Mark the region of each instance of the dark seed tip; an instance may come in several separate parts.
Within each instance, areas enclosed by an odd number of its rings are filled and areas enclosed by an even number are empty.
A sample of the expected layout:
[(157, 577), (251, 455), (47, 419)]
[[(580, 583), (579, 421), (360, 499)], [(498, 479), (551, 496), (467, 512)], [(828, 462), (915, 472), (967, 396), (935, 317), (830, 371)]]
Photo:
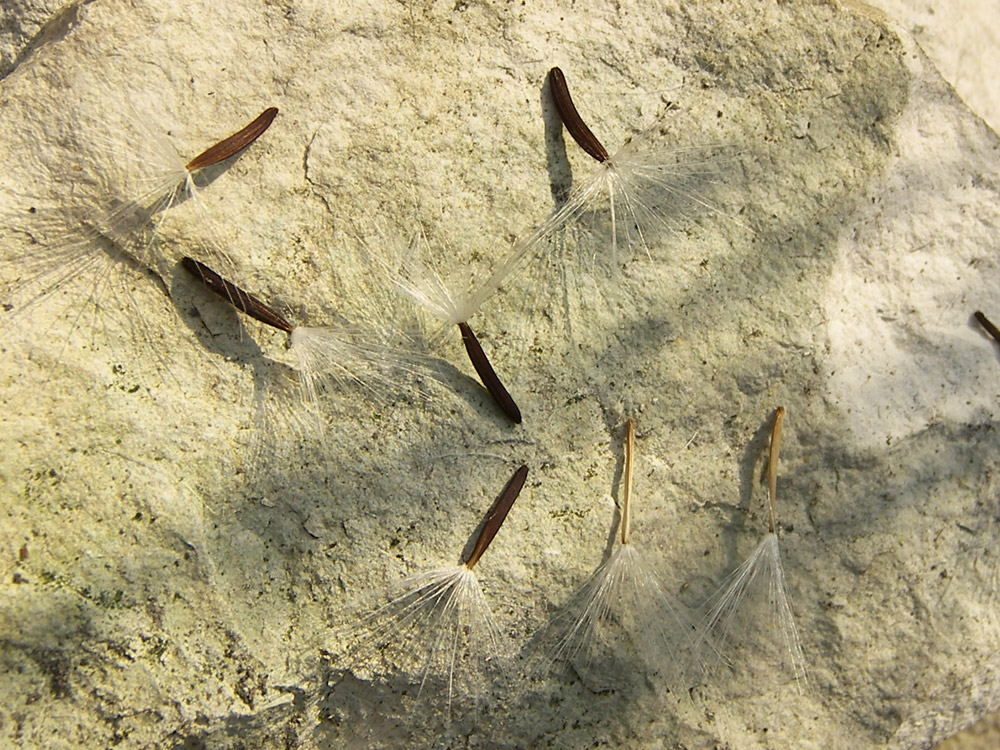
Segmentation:
[(994, 340), (1000, 343), (1000, 331), (982, 312), (978, 310), (974, 312), (974, 316), (978, 322)]

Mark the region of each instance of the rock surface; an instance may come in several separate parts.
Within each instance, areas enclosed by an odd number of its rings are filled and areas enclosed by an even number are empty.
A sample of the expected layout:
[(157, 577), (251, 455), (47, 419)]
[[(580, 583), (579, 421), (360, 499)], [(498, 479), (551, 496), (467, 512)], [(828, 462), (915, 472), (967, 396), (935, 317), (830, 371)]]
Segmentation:
[[(233, 747), (442, 747), (927, 748), (997, 705), (996, 535), (997, 347), (970, 318), (976, 308), (1000, 320), (994, 238), (1000, 212), (998, 138), (961, 104), (908, 36), (874, 11), (813, 5), (586, 3), (564, 13), (547, 1), (497, 9), (467, 2), (419, 10), (380, 2), (161, 6), (111, 1), (82, 5), (0, 83), (3, 241), (0, 495), (3, 517), (0, 738), (16, 747)], [(534, 679), (497, 682), (485, 696), (456, 695), (444, 717), (440, 674), (418, 695), (411, 675), (380, 674), (348, 649), (368, 613), (387, 601), (405, 576), (455, 562), (504, 481), (521, 461), (531, 466), (528, 485), (477, 571), (511, 653), (517, 654), (603, 559), (613, 528), (625, 417), (639, 423), (633, 539), (683, 604), (695, 609), (750, 552), (766, 530), (766, 493), (760, 482), (770, 416), (779, 403), (788, 409), (777, 497), (782, 560), (809, 673), (803, 686), (762, 657), (769, 630), (726, 671), (669, 682), (670, 663), (617, 652), (606, 684), (580, 678), (572, 666)], [(565, 70), (577, 105), (598, 136), (615, 145), (659, 120), (661, 148), (682, 148), (712, 174), (649, 241), (612, 268), (587, 256), (589, 235), (569, 232), (490, 300), (473, 322), (526, 417), (512, 428), (480, 389), (453, 330), (418, 329), (451, 390), (372, 394), (348, 384), (323, 401), (329, 427), (318, 441), (300, 403), (277, 400), (289, 360), (282, 336), (236, 317), (177, 266), (182, 255), (209, 254), (243, 285), (310, 326), (341, 317), (365, 323), (411, 313), (379, 292), (381, 268), (422, 231), (451, 283), (487, 273), (554, 208), (553, 197), (595, 168), (556, 125), (544, 81), (552, 64)], [(282, 111), (270, 130), (198, 194), (165, 212), (149, 245), (151, 273), (138, 273), (65, 239), (92, 218), (102, 195), (139, 193), (169, 144), (187, 159), (272, 104)], [(23, 293), (37, 272), (60, 284), (37, 301)]]

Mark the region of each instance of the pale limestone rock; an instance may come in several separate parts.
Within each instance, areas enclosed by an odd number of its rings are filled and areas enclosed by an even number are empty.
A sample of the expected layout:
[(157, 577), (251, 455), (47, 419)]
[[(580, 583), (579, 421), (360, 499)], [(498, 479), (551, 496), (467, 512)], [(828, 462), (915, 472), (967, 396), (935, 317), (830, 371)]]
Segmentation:
[[(88, 183), (136, 180), (139, 118), (188, 158), (272, 104), (282, 110), (272, 129), (194, 200), (170, 210), (159, 228), (154, 279), (113, 274), (98, 316), (78, 301), (95, 278), (6, 317), (2, 332), (2, 580), (3, 742), (14, 746), (253, 747), (449, 747), (926, 748), (998, 704), (995, 609), (997, 348), (969, 320), (977, 307), (1000, 319), (993, 239), (998, 219), (998, 140), (951, 93), (909, 38), (885, 19), (859, 9), (809, 5), (601, 3), (413, 8), (384, 3), (168, 5), (109, 2), (82, 5), (70, 33), (38, 49), (0, 84), (4, 299), (17, 287), (38, 218), (83, 196)], [(447, 726), (422, 703), (401, 677), (373, 681), (345, 655), (341, 633), (385, 600), (403, 576), (454, 562), (514, 464), (530, 464), (529, 485), (477, 572), (515, 652), (601, 561), (609, 534), (625, 416), (640, 427), (633, 536), (686, 605), (697, 606), (755, 546), (767, 524), (759, 475), (770, 412), (779, 403), (788, 408), (778, 496), (782, 557), (810, 674), (801, 694), (787, 675), (747, 653), (734, 674), (697, 679), (667, 694), (664, 663), (622, 674), (611, 693), (566, 671), (543, 681), (498, 685), (478, 715), (459, 697)], [(238, 321), (175, 266), (214, 236), (235, 278), (308, 325), (372, 310), (372, 277), (359, 237), (378, 255), (418, 230), (447, 249), (451, 277), (486, 271), (553, 208), (550, 175), (581, 178), (593, 168), (572, 142), (561, 144), (541, 88), (552, 64), (564, 68), (583, 116), (611, 147), (651, 123), (669, 103), (667, 143), (716, 155), (714, 180), (701, 186), (712, 205), (673, 216), (675, 229), (611, 274), (554, 254), (533, 265), (488, 303), (475, 323), (526, 417), (521, 428), (507, 426), (476, 383), (453, 330), (428, 340), (457, 396), (373, 403), (357, 388), (338, 395), (326, 439), (306, 443), (254, 431), (254, 395), (270, 395), (287, 357), (281, 336)], [(558, 269), (573, 270), (576, 284), (560, 292)]]
[(8, 0), (0, 10), (0, 77), (6, 76), (15, 66), (29, 55), (32, 49), (50, 42), (67, 32), (74, 24), (78, 15), (79, 3), (65, 3), (60, 0)]

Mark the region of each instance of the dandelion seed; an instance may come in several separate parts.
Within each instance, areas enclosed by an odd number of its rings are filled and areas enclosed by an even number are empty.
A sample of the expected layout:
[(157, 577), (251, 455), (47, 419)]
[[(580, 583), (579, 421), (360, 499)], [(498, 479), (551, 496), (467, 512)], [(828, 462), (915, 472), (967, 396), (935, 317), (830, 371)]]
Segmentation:
[[(38, 304), (60, 292), (66, 303), (57, 318), (70, 314), (71, 332), (86, 322), (84, 316), (90, 313), (95, 324), (105, 316), (119, 314), (132, 338), (148, 343), (157, 337), (157, 331), (145, 327), (143, 314), (124, 314), (137, 305), (135, 279), (151, 278), (164, 303), (169, 264), (160, 251), (156, 236), (164, 212), (184, 198), (197, 195), (195, 179), (207, 169), (244, 148), (265, 131), (278, 111), (271, 107), (242, 130), (208, 149), (186, 165), (168, 140), (151, 129), (134, 113), (131, 122), (126, 114), (124, 131), (109, 134), (107, 123), (88, 123), (86, 115), (74, 114), (67, 138), (73, 149), (65, 158), (74, 167), (56, 172), (52, 207), (33, 196), (24, 196), (33, 208), (22, 216), (7, 216), (2, 223), (28, 237), (32, 245), (8, 260), (19, 273), (2, 302), (9, 313), (2, 327), (10, 326)], [(111, 305), (104, 302), (109, 294), (115, 297)], [(215, 262), (228, 263), (224, 255)], [(107, 335), (113, 341), (121, 335)]]
[[(737, 653), (750, 651), (769, 661), (773, 666), (789, 668), (798, 686), (806, 682), (805, 661), (789, 600), (779, 551), (775, 507), (778, 456), (784, 413), (784, 407), (777, 407), (771, 434), (768, 464), (769, 530), (749, 558), (726, 578), (719, 590), (708, 602), (708, 610), (700, 627), (701, 641), (714, 637), (720, 645), (720, 656), (733, 665)], [(766, 619), (773, 633), (762, 632), (762, 619)]]
[(1000, 345), (1000, 331), (981, 311), (975, 311), (974, 316), (977, 321), (994, 340)]
[(549, 231), (596, 211), (606, 209), (610, 229), (611, 263), (617, 265), (621, 259), (618, 251), (637, 244), (651, 257), (652, 234), (656, 229), (679, 230), (669, 217), (696, 206), (713, 211), (717, 210), (712, 202), (694, 185), (707, 176), (710, 159), (707, 149), (694, 148), (657, 151), (652, 142), (659, 129), (656, 125), (632, 137), (612, 155), (586, 125), (574, 105), (563, 72), (557, 66), (549, 71), (550, 91), (560, 119), (577, 144), (599, 164), (596, 174), (572, 192), (568, 200), (548, 221), (545, 230)]
[(413, 240), (408, 260), (399, 274), (387, 268), (392, 281), (401, 292), (434, 317), (448, 324), (458, 326), (468, 356), (487, 391), (506, 416), (517, 425), (522, 421), (520, 409), (494, 369), (468, 321), (514, 270), (526, 251), (517, 248), (500, 268), (483, 284), (475, 288), (463, 298), (455, 296), (438, 273), (420, 258), (419, 240)]
[(138, 165), (148, 173), (138, 181), (137, 189), (138, 195), (121, 201), (117, 207), (99, 219), (110, 232), (109, 236), (134, 233), (140, 227), (187, 197), (197, 198), (200, 174), (247, 148), (268, 129), (278, 113), (278, 108), (269, 107), (242, 129), (212, 145), (197, 156), (185, 163), (171, 143), (153, 129), (144, 127), (145, 133), (136, 133), (134, 137), (145, 138), (145, 142), (137, 145), (142, 163)]
[(408, 675), (419, 684), (418, 696), (434, 682), (442, 681), (449, 711), (454, 698), (475, 699), (487, 689), (490, 681), (488, 672), (499, 669), (502, 637), (473, 569), (497, 534), (522, 489), (528, 473), (528, 466), (522, 465), (511, 477), (488, 513), (470, 554), (461, 564), (420, 574), (405, 581), (406, 593), (379, 610), (365, 621), (359, 644), (361, 658), (357, 672), (371, 671), (384, 677), (396, 672)]
[[(167, 139), (151, 128), (140, 126), (140, 132), (121, 135), (142, 140), (135, 145), (138, 170), (143, 174), (136, 179), (124, 174), (123, 185), (108, 185), (104, 196), (97, 197), (98, 203), (111, 201), (111, 207), (94, 211), (83, 218), (83, 223), (116, 244), (142, 267), (153, 269), (154, 259), (149, 254), (152, 244), (144, 231), (150, 227), (154, 236), (159, 228), (159, 222), (169, 209), (188, 198), (199, 202), (198, 191), (205, 184), (198, 176), (207, 174), (207, 170), (247, 148), (268, 129), (278, 113), (278, 108), (271, 107), (266, 109), (244, 128), (214, 144), (186, 163)], [(114, 144), (107, 144), (106, 151), (114, 159)], [(123, 198), (119, 197), (122, 190), (133, 195)], [(108, 165), (97, 163), (95, 171)], [(95, 136), (95, 140), (108, 139), (104, 136)]]
[(186, 256), (181, 262), (184, 268), (213, 292), (238, 310), (288, 336), (287, 346), (293, 357), (293, 369), (298, 373), (306, 400), (315, 408), (323, 381), (328, 378), (337, 382), (355, 384), (377, 399), (383, 399), (387, 391), (404, 391), (414, 388), (414, 381), (434, 373), (426, 360), (417, 353), (403, 349), (397, 335), (371, 322), (367, 325), (350, 324), (311, 327), (294, 325), (269, 305), (227, 280), (202, 262)]
[(682, 671), (689, 656), (692, 627), (682, 605), (668, 596), (658, 577), (649, 567), (631, 542), (631, 499), (635, 441), (634, 420), (626, 421), (625, 450), (618, 534), (619, 543), (610, 556), (575, 594), (559, 616), (543, 632), (539, 642), (544, 650), (539, 666), (549, 670), (558, 661), (571, 662), (579, 674), (589, 681), (602, 684), (630, 674), (630, 662), (638, 661), (646, 672), (650, 665), (664, 665), (664, 670), (677, 677)]

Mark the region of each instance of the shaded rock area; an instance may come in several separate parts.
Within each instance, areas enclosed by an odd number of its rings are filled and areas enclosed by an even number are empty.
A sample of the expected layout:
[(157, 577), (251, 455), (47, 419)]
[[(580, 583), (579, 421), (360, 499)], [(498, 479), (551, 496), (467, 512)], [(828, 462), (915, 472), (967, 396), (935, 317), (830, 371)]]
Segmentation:
[[(1000, 216), (998, 138), (964, 106), (905, 32), (870, 9), (808, 4), (618, 3), (408, 6), (378, 2), (160, 5), (110, 0), (54, 9), (12, 8), (4, 15), (0, 200), (0, 510), (0, 739), (10, 747), (416, 747), (929, 748), (997, 706), (997, 346), (971, 317), (976, 309), (1000, 322), (995, 234)], [(682, 670), (675, 654), (631, 650), (647, 633), (608, 647), (606, 675), (591, 676), (572, 662), (526, 676), (537, 635), (610, 551), (622, 476), (622, 423), (638, 423), (632, 539), (691, 618), (768, 529), (763, 470), (772, 413), (787, 408), (776, 499), (782, 563), (808, 672), (800, 684), (769, 646), (777, 639), (766, 618), (746, 622), (750, 637), (727, 665)], [(553, 64), (564, 70), (580, 112), (611, 151), (630, 138), (646, 139), (655, 158), (695, 167), (643, 237), (610, 262), (603, 205), (552, 235), (471, 321), (525, 417), (513, 427), (479, 386), (456, 332), (414, 311), (387, 279), (422, 243), (446, 282), (461, 291), (486, 276), (596, 168), (559, 127), (545, 78)], [(519, 463), (530, 465), (528, 484), (476, 572), (503, 636), (496, 657), (458, 645), (454, 675), (408, 665), (431, 633), (409, 626), (381, 638), (379, 664), (358, 657), (371, 613), (391, 599), (407, 576), (456, 563), (506, 478)], [(407, 384), (340, 381), (320, 390), (320, 425), (297, 390), (284, 336), (230, 310), (178, 265), (183, 256), (201, 257), (305, 326), (350, 321), (352, 331), (403, 328), (431, 364)], [(243, 154), (200, 176), (198, 198), (179, 197), (141, 238), (145, 269), (107, 252), (115, 230), (95, 221), (270, 105), (281, 111), (271, 128)]]

